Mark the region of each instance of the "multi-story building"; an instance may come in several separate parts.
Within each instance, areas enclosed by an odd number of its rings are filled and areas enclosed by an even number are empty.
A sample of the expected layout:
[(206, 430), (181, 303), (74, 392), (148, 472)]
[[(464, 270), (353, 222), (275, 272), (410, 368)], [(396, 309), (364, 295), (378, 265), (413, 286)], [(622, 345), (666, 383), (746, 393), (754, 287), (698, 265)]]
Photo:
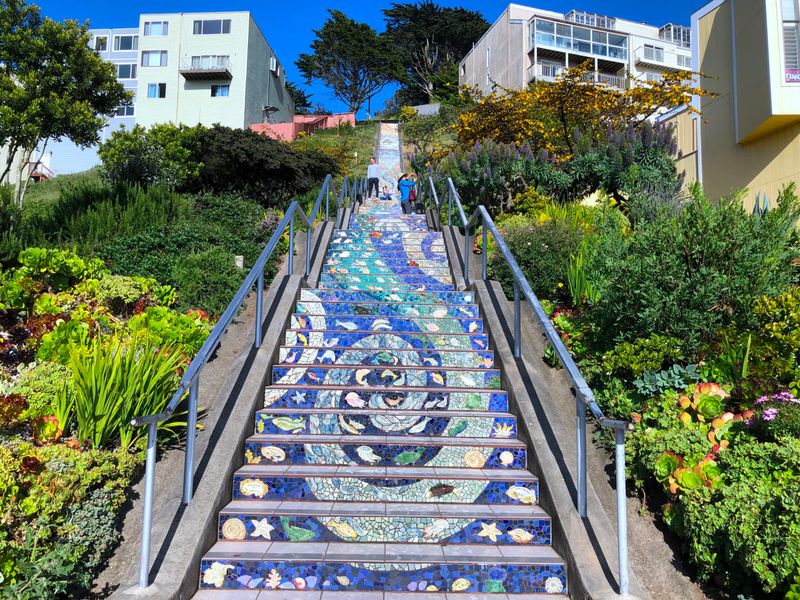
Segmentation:
[(510, 3), (502, 14), (460, 63), (460, 84), (477, 87), (484, 94), (490, 93), (497, 87), (522, 89), (535, 79), (552, 80), (566, 69), (591, 61), (595, 80), (617, 88), (624, 88), (632, 81), (641, 80), (654, 81), (667, 71), (688, 70), (691, 66), (691, 36), (689, 27), (671, 24), (658, 27), (577, 10), (564, 14)]
[[(100, 134), (103, 141), (114, 131), (138, 124), (146, 127), (163, 122), (211, 125), (216, 123), (235, 128), (246, 128), (257, 123), (279, 123), (291, 121), (294, 108), (286, 88), (285, 74), (280, 62), (249, 12), (142, 14), (137, 28), (92, 30), (91, 46), (115, 66), (118, 78), (135, 96), (131, 105), (120, 107)], [(99, 164), (96, 147), (81, 149), (68, 141), (52, 144), (52, 169), (58, 174), (81, 171)]]
[(707, 194), (715, 198), (746, 188), (750, 191), (745, 200), (752, 206), (757, 194), (768, 197), (773, 204), (781, 188), (789, 182), (800, 182), (800, 0), (714, 0), (692, 15), (692, 38), (695, 42), (694, 68), (707, 75), (704, 86), (717, 95), (694, 99), (702, 116), (694, 116), (683, 110), (669, 116), (678, 124), (678, 144), (683, 156), (693, 157), (687, 170), (694, 169)]

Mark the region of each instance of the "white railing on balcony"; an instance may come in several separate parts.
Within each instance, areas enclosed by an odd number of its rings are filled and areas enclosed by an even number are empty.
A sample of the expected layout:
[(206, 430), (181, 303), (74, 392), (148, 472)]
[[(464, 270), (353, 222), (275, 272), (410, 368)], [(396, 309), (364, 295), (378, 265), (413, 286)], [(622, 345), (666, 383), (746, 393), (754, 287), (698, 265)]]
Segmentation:
[(190, 71), (188, 70), (199, 71), (231, 70), (231, 64), (229, 56), (212, 56), (194, 56), (189, 60), (182, 61), (181, 66), (181, 70)]
[(595, 72), (595, 82), (607, 85), (621, 90), (627, 88), (627, 78), (621, 76), (603, 73), (601, 72)]
[(530, 50), (538, 46), (556, 49), (565, 52), (572, 52), (624, 62), (628, 57), (629, 37), (626, 33), (602, 30), (597, 28), (585, 27), (538, 18), (530, 20), (530, 31), (529, 46)]
[(644, 45), (637, 48), (634, 52), (635, 61), (638, 63), (644, 63), (656, 65), (672, 70), (691, 70), (691, 58), (689, 54), (678, 53), (664, 48), (650, 45)]
[[(528, 69), (528, 80), (533, 81), (534, 79), (546, 81), (554, 81), (568, 69), (565, 66), (545, 63), (534, 63)], [(600, 72), (590, 72), (585, 75), (585, 81), (607, 85), (621, 90), (628, 88), (628, 81), (626, 77), (617, 75)]]

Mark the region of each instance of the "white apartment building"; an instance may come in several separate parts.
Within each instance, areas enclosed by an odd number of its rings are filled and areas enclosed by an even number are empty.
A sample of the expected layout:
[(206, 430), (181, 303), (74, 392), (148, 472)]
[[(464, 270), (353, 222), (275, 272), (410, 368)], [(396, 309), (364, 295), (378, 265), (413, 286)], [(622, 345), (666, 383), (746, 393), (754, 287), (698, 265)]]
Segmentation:
[[(146, 127), (165, 122), (210, 126), (217, 123), (234, 128), (249, 128), (251, 124), (288, 122), (292, 120), (294, 107), (286, 88), (285, 73), (278, 58), (249, 12), (141, 14), (138, 27), (119, 29), (93, 29), (91, 45), (104, 58), (114, 64), (119, 81), (135, 95), (132, 104), (120, 107), (101, 132), (101, 142), (110, 137), (112, 132), (124, 127), (130, 129), (136, 124)], [(79, 172), (98, 165), (97, 147), (81, 148), (67, 140), (47, 145), (52, 154), (50, 166), (56, 174)]]
[(595, 80), (622, 89), (628, 85), (629, 79), (655, 81), (665, 72), (691, 69), (691, 28), (670, 23), (660, 27), (577, 10), (564, 14), (511, 3), (460, 63), (459, 80), (460, 85), (476, 86), (483, 94), (490, 94), (495, 86), (522, 89), (535, 80), (553, 80), (565, 69), (579, 65), (588, 60), (592, 60)]

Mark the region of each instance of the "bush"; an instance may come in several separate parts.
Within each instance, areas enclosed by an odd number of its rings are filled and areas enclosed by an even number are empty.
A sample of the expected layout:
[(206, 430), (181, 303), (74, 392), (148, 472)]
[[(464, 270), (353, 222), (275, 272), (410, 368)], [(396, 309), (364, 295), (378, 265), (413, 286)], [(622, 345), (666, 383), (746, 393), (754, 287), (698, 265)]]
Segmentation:
[(28, 405), (24, 418), (31, 418), (54, 415), (54, 404), (58, 395), (66, 385), (71, 385), (70, 371), (59, 363), (49, 362), (40, 362), (28, 367), (21, 369), (19, 378), (16, 382), (13, 391), (24, 397)]
[(676, 219), (664, 214), (652, 222), (639, 225), (599, 278), (608, 283), (600, 286), (600, 298), (591, 314), (605, 339), (631, 341), (658, 332), (681, 339), (688, 356), (694, 354), (703, 342), (710, 342), (719, 328), (732, 323), (744, 329), (753, 323), (752, 306), (757, 297), (784, 292), (791, 284), (792, 262), (797, 253), (793, 243), (798, 204), (793, 185), (789, 186), (780, 195), (777, 207), (762, 217), (752, 216), (744, 210), (738, 197), (712, 203), (695, 187), (693, 199), (685, 205)]
[(681, 340), (656, 334), (648, 338), (641, 338), (632, 343), (624, 342), (602, 356), (603, 366), (608, 373), (626, 377), (629, 381), (639, 377), (647, 371), (658, 371), (666, 365), (682, 360)]
[[(570, 258), (579, 248), (583, 237), (583, 230), (563, 220), (551, 220), (538, 224), (522, 219), (515, 219), (504, 224), (503, 235), (508, 246), (537, 296), (549, 299), (565, 281)], [(496, 250), (490, 254), (489, 263), (491, 277), (501, 283), (507, 295), (513, 294), (513, 275), (502, 254)]]
[(255, 200), (267, 207), (285, 208), (294, 196), (301, 195), (320, 183), (327, 174), (338, 174), (338, 166), (333, 158), (315, 150), (297, 151), (285, 142), (277, 141), (249, 130), (234, 129), (216, 125), (211, 128), (200, 130), (193, 142), (191, 160), (202, 165), (198, 177), (187, 181), (183, 188), (193, 192), (233, 193)]
[(213, 315), (219, 315), (223, 313), (243, 281), (245, 273), (235, 265), (232, 255), (221, 248), (210, 248), (199, 252), (178, 258), (173, 269), (171, 278), (180, 291), (179, 307), (201, 307)]

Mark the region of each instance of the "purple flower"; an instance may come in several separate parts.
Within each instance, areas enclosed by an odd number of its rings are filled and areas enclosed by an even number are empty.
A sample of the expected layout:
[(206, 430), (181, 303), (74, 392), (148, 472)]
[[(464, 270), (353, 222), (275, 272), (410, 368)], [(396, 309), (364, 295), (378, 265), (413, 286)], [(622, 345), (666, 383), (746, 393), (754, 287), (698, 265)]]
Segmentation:
[(776, 408), (768, 408), (763, 411), (762, 416), (763, 421), (773, 421), (780, 411)]

